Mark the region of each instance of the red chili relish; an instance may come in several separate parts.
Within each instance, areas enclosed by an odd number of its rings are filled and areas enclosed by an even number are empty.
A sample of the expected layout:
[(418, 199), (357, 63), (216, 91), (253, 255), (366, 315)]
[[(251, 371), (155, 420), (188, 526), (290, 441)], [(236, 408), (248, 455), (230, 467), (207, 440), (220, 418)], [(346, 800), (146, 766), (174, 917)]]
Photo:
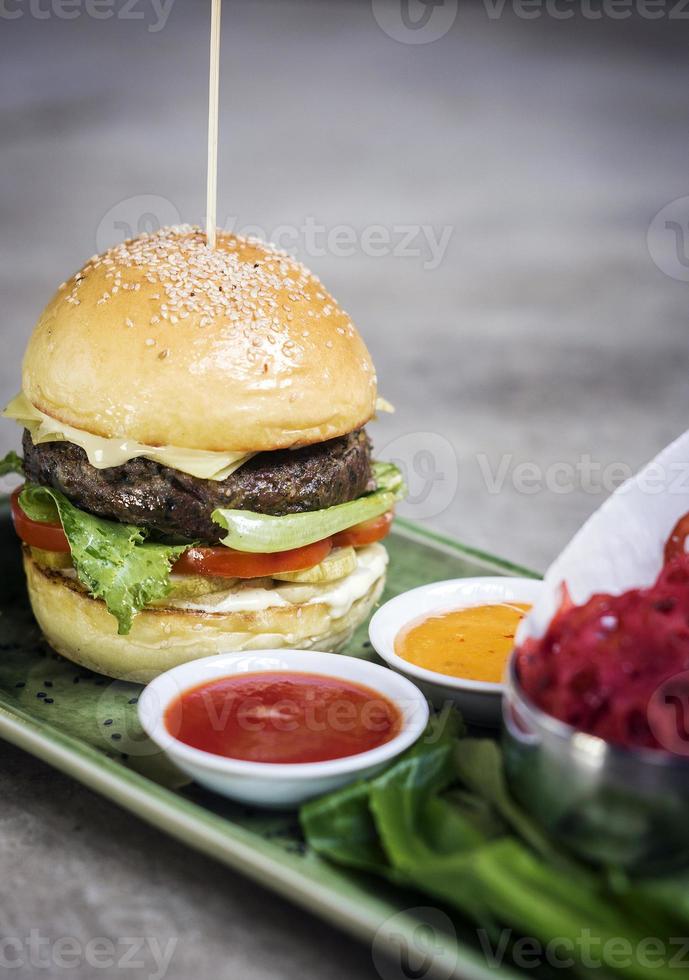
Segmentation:
[(652, 588), (629, 591), (619, 596), (594, 595), (582, 606), (567, 605), (556, 615), (545, 635), (539, 640), (530, 639), (516, 652), (517, 675), (527, 696), (545, 712), (583, 732), (591, 733), (619, 746), (662, 749), (684, 755), (689, 754), (689, 556), (683, 555), (666, 564)]
[(337, 759), (365, 752), (391, 740), (400, 731), (401, 715), (397, 707), (378, 692), (348, 680), (306, 673), (276, 671), (237, 675), (202, 684), (183, 693), (166, 709), (165, 722), (168, 731), (180, 741), (207, 752), (234, 759), (266, 763), (306, 763)]

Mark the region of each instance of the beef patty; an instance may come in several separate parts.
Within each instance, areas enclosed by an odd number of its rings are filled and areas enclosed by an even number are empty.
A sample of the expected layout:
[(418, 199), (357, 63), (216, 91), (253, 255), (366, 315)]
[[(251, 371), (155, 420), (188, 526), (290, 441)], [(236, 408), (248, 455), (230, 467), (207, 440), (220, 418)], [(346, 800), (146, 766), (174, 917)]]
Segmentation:
[(121, 466), (104, 469), (93, 468), (82, 448), (67, 442), (56, 442), (34, 445), (29, 432), (25, 431), (23, 440), (26, 476), (29, 481), (56, 488), (78, 507), (99, 516), (206, 543), (217, 543), (222, 538), (223, 530), (210, 519), (215, 508), (244, 509), (275, 515), (317, 510), (354, 499), (374, 487), (371, 468), (370, 441), (363, 429), (346, 436), (303, 448), (257, 454), (224, 481), (199, 479), (144, 458), (134, 459)]

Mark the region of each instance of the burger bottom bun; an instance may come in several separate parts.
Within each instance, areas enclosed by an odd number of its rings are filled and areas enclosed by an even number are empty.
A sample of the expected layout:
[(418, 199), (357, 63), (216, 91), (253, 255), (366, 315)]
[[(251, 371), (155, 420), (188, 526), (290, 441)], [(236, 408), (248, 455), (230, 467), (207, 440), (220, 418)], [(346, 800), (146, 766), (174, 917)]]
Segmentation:
[(45, 638), (55, 651), (81, 666), (113, 678), (138, 683), (147, 683), (162, 672), (189, 661), (221, 653), (280, 648), (314, 649), (337, 652), (347, 643), (356, 627), (365, 621), (382, 593), (386, 576), (384, 572), (344, 616), (334, 619), (326, 603), (270, 607), (259, 611), (212, 613), (176, 608), (148, 608), (137, 614), (129, 635), (118, 635), (116, 622), (102, 601), (90, 597), (72, 580), (35, 562), (25, 548), (24, 565), (32, 609)]

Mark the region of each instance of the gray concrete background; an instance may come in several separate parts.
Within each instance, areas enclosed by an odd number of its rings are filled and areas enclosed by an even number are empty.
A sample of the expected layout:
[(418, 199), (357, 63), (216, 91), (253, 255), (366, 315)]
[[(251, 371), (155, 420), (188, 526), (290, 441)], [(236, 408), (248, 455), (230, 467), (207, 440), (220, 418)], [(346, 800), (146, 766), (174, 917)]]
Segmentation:
[[(406, 463), (415, 499), (407, 513), (476, 546), (543, 569), (623, 471), (580, 473), (561, 466), (637, 467), (685, 427), (689, 419), (687, 285), (665, 272), (687, 273), (663, 220), (652, 240), (665, 256), (657, 268), (646, 245), (648, 225), (662, 206), (689, 193), (686, 22), (678, 20), (519, 19), (508, 12), (493, 20), (483, 4), (462, 5), (453, 29), (432, 44), (404, 44), (378, 27), (369, 2), (226, 2), (223, 49), (219, 217), (237, 228), (296, 229), (296, 250), (347, 308), (371, 345), (384, 393), (398, 408), (372, 431), (379, 450)], [(156, 31), (151, 3), (139, 1), (145, 20), (38, 18), (10, 1), (1, 8), (23, 14), (0, 22), (0, 268), (3, 343), (0, 394), (4, 400), (17, 390), (21, 353), (32, 324), (54, 288), (98, 248), (148, 220), (199, 220), (204, 210), (207, 43), (206, 4), (177, 1), (164, 28)], [(250, 884), (164, 838), (21, 753), (0, 746), (0, 926), (14, 936), (35, 927), (48, 936), (174, 935), (180, 939), (167, 977), (345, 977), (373, 975), (369, 952)], [(451, 233), (443, 259), (429, 268), (429, 255), (365, 255), (360, 236), (379, 225), (399, 243), (398, 226), (427, 227)], [(345, 238), (322, 246), (341, 224), (352, 228), (358, 244), (351, 255), (340, 255)], [(16, 445), (17, 433), (8, 422), (0, 427), (0, 450)], [(398, 7), (375, 2), (400, 37)], [(326, 227), (313, 248), (302, 230), (309, 222)], [(686, 226), (687, 213), (674, 206), (668, 218)]]

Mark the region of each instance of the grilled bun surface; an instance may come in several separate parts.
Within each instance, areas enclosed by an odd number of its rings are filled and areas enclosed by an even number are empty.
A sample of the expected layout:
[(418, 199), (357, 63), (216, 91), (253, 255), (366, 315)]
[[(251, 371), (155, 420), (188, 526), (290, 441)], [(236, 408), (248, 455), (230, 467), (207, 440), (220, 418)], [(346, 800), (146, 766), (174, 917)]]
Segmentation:
[(355, 628), (366, 620), (382, 592), (385, 579), (384, 570), (342, 615), (336, 615), (326, 603), (299, 603), (257, 610), (249, 609), (224, 613), (182, 608), (149, 607), (139, 612), (128, 635), (118, 635), (117, 624), (102, 601), (91, 597), (74, 581), (37, 563), (25, 548), (24, 564), (30, 601), (37, 621), (50, 646), (64, 657), (86, 668), (117, 679), (146, 683), (164, 671), (191, 660), (225, 652), (282, 648), (316, 649), (322, 651), (338, 651), (348, 642)]

